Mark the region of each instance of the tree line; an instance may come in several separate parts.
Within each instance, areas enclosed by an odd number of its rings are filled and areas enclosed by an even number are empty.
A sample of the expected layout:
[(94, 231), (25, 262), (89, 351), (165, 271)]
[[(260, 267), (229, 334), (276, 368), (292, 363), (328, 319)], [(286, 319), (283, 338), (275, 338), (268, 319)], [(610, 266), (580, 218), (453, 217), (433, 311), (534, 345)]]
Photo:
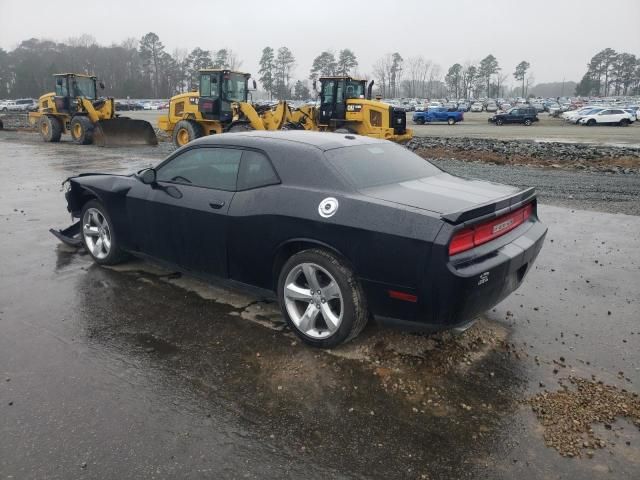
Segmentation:
[(221, 68), (238, 69), (242, 63), (234, 51), (226, 47), (216, 51), (204, 50), (198, 47), (189, 53), (183, 49), (176, 49), (170, 54), (157, 35), (151, 31), (140, 39), (130, 38), (119, 44), (99, 46), (93, 37), (86, 35), (61, 42), (31, 38), (22, 42), (10, 53), (0, 49), (0, 98), (36, 97), (55, 88), (52, 74), (69, 72), (94, 74), (108, 86), (110, 95), (117, 97), (148, 98), (167, 98), (175, 94), (197, 88), (199, 68)]
[[(109, 95), (117, 97), (148, 98), (167, 98), (177, 93), (197, 89), (199, 69), (216, 68), (240, 69), (243, 62), (231, 48), (208, 50), (198, 47), (190, 51), (178, 48), (169, 53), (157, 34), (150, 32), (139, 39), (129, 38), (119, 44), (101, 46), (88, 34), (61, 42), (33, 38), (22, 42), (13, 51), (0, 50), (0, 98), (36, 97), (54, 88), (52, 73), (74, 72), (95, 74), (109, 87)], [(296, 58), (287, 45), (276, 48), (267, 46), (262, 49), (256, 78), (268, 96), (275, 99), (307, 99), (314, 96), (309, 84), (323, 76), (349, 75), (375, 81), (375, 91), (384, 98), (461, 98), (496, 97), (517, 94), (525, 97), (532, 92), (533, 78), (528, 61), (519, 62), (512, 75), (518, 86), (511, 91), (505, 87), (510, 74), (504, 73), (495, 55), (489, 54), (479, 62), (454, 63), (444, 74), (439, 66), (421, 55), (405, 58), (398, 52), (387, 53), (374, 62), (370, 73), (360, 73), (357, 56), (352, 49), (324, 50), (314, 58), (307, 77), (301, 80), (295, 76)], [(615, 95), (640, 94), (640, 61), (635, 55), (607, 48), (596, 54), (589, 63), (587, 71), (575, 90), (577, 95)]]
[(606, 48), (593, 56), (587, 66), (587, 70), (576, 88), (576, 94), (584, 96), (594, 95), (598, 96), (621, 95), (635, 95), (640, 94), (640, 59), (636, 55), (625, 52), (617, 53), (613, 48)]

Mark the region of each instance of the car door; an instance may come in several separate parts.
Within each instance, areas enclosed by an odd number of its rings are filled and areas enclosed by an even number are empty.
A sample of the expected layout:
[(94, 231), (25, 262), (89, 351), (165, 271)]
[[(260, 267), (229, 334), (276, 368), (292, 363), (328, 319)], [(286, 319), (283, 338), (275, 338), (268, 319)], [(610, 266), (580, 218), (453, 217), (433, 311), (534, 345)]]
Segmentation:
[(285, 219), (278, 219), (276, 215), (283, 200), (279, 188), (280, 180), (269, 158), (264, 152), (255, 150), (246, 150), (242, 157), (236, 192), (228, 214), (229, 220), (229, 244), (228, 249), (229, 277), (240, 282), (254, 285), (270, 289), (273, 278), (273, 254), (286, 236), (290, 222)]
[(505, 123), (517, 123), (520, 119), (520, 110), (518, 109), (512, 109), (509, 114), (505, 116)]
[(199, 146), (187, 150), (159, 166), (157, 170), (157, 183), (151, 186), (149, 198), (149, 235), (146, 244), (147, 253), (188, 270), (226, 277), (228, 273), (227, 257), (228, 209), (234, 196), (242, 149)]
[(614, 120), (611, 120), (613, 116), (613, 110), (608, 109), (601, 112), (597, 115), (597, 123), (602, 124), (606, 124), (611, 122)]

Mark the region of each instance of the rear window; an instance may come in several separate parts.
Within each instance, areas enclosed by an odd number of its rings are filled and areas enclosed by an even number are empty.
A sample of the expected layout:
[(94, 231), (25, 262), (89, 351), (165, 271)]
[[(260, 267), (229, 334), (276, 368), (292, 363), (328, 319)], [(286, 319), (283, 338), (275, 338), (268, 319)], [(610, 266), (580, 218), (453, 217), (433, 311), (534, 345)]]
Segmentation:
[(413, 180), (432, 176), (441, 173), (441, 170), (422, 158), (405, 148), (394, 144), (382, 143), (339, 148), (327, 151), (325, 154), (330, 163), (349, 181), (358, 189)]

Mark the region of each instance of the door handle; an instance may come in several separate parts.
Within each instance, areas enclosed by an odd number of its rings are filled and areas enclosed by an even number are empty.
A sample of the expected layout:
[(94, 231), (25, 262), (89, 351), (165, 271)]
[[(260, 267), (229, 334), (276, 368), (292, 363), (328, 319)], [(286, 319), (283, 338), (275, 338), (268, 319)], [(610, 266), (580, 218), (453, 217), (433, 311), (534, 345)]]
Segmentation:
[(209, 204), (211, 208), (215, 209), (219, 209), (223, 207), (225, 204), (226, 203), (222, 200), (212, 200)]

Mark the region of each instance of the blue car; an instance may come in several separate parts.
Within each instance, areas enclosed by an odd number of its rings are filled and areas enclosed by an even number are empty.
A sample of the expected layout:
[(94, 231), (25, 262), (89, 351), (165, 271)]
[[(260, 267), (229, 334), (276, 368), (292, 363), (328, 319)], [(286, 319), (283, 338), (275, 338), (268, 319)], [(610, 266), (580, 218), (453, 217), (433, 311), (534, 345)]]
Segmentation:
[(450, 125), (453, 125), (464, 120), (463, 112), (457, 111), (450, 111), (445, 107), (438, 107), (434, 108), (430, 108), (426, 111), (420, 112), (415, 112), (412, 119), (415, 124), (422, 125), (426, 123), (437, 122), (446, 122)]

